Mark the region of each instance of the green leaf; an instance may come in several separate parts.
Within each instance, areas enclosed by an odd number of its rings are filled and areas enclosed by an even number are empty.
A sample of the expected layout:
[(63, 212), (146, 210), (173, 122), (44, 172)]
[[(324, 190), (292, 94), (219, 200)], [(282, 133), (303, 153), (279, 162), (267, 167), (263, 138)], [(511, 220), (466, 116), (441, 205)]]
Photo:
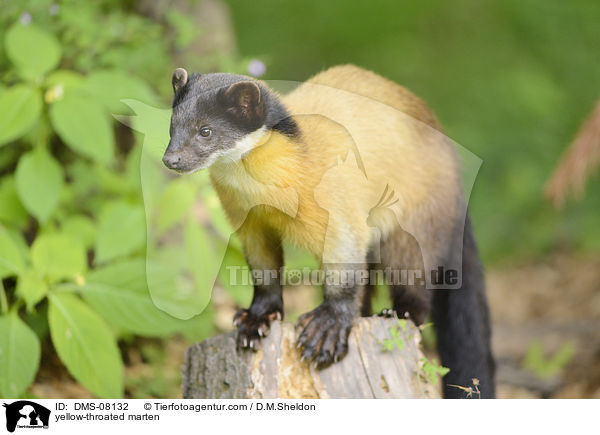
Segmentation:
[(60, 165), (45, 149), (40, 147), (22, 156), (19, 161), (15, 174), (16, 186), (21, 201), (27, 210), (37, 218), (40, 222), (45, 223), (55, 210), (59, 202), (61, 193), (63, 186), (63, 173)]
[(100, 105), (95, 100), (76, 94), (67, 94), (64, 98), (53, 103), (50, 109), (50, 118), (53, 126), (63, 141), (74, 150), (98, 162), (106, 164), (112, 160), (114, 153), (114, 141), (112, 128), (107, 116)]
[(83, 87), (84, 91), (93, 96), (95, 100), (101, 103), (112, 114), (130, 114), (131, 110), (120, 101), (126, 99), (134, 99), (146, 104), (154, 105), (158, 104), (157, 99), (153, 92), (144, 81), (124, 71), (116, 70), (94, 71), (87, 76)]
[(89, 305), (105, 319), (112, 324), (126, 331), (145, 336), (165, 336), (184, 329), (187, 323), (172, 317), (156, 307), (151, 298), (146, 284), (145, 263), (144, 259), (135, 259), (113, 263), (107, 266), (96, 269), (86, 277), (86, 282), (83, 288), (83, 297)]
[(0, 278), (8, 276), (20, 274), (24, 267), (23, 258), (16, 243), (15, 242), (8, 232), (5, 226), (0, 224)]
[(386, 339), (383, 342), (383, 344), (384, 350), (388, 351), (392, 351), (394, 348), (394, 343), (392, 340)]
[(195, 188), (186, 180), (181, 178), (175, 180), (168, 185), (163, 192), (159, 200), (159, 212), (157, 224), (158, 230), (161, 233), (170, 228), (175, 224), (180, 221), (193, 204), (195, 199)]
[(38, 89), (32, 88), (25, 85), (17, 85), (0, 94), (0, 126), (0, 146), (19, 138), (24, 134), (33, 126), (40, 116), (42, 105), (41, 95)]
[(62, 222), (61, 227), (63, 233), (70, 236), (75, 239), (80, 241), (86, 248), (90, 248), (93, 246), (96, 236), (96, 228), (93, 221), (89, 217), (82, 215), (75, 215), (69, 217)]
[(143, 247), (146, 241), (146, 231), (144, 210), (141, 206), (137, 206), (122, 202), (115, 202), (105, 206), (100, 215), (98, 229), (96, 244), (96, 261), (100, 263), (118, 257), (130, 254)]
[(400, 350), (404, 350), (405, 346), (405, 343), (403, 339), (399, 338), (396, 338), (394, 342), (395, 346)]
[(442, 366), (439, 366), (438, 369), (438, 374), (443, 377), (450, 372), (450, 369), (446, 367)]
[(87, 267), (86, 260), (86, 252), (81, 242), (66, 235), (58, 233), (53, 234), (43, 234), (38, 236), (35, 240), (31, 248), (31, 256), (34, 267), (39, 273), (55, 281), (66, 278), (72, 279), (84, 273)]
[(116, 341), (104, 320), (77, 297), (68, 293), (55, 293), (50, 296), (50, 302), (48, 316), (52, 341), (61, 360), (76, 380), (93, 393), (102, 398), (121, 398), (123, 393), (123, 367)]
[(36, 334), (14, 313), (7, 316), (0, 316), (0, 396), (7, 398), (17, 398), (21, 396), (33, 380), (38, 369), (40, 360), (40, 343)]
[(17, 286), (17, 291), (21, 297), (25, 300), (28, 311), (32, 310), (34, 306), (46, 296), (48, 292), (48, 288), (46, 283), (38, 273), (34, 270), (28, 270), (19, 276)]
[(5, 46), (7, 56), (18, 69), (21, 75), (25, 79), (36, 79), (41, 75), (55, 68), (60, 60), (61, 54), (60, 45), (54, 36), (46, 32), (33, 24), (24, 25), (19, 22), (13, 25), (7, 32), (5, 36)]
[(450, 369), (446, 367), (439, 365), (436, 359), (430, 360), (425, 357), (421, 358), (423, 376), (428, 380), (435, 386), (438, 382), (438, 376), (442, 377), (449, 373)]

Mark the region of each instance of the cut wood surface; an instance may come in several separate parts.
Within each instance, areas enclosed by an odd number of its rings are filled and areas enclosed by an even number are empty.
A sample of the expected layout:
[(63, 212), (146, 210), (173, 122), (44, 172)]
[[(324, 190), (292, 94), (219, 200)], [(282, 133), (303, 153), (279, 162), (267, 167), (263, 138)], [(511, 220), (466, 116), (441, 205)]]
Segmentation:
[[(418, 374), (422, 356), (419, 348), (420, 336), (419, 330), (408, 320), (404, 329), (398, 326), (398, 318), (360, 318), (354, 325), (349, 340), (349, 353), (343, 360), (324, 369), (319, 370), (300, 360), (300, 354), (296, 347), (296, 333), (294, 324), (286, 322), (273, 322), (269, 336), (262, 340), (262, 347), (258, 352), (236, 350), (235, 331), (207, 339), (188, 348), (182, 370), (183, 398), (439, 398), (438, 388)], [(386, 339), (395, 343), (391, 350), (385, 350), (384, 343)], [(391, 333), (392, 329), (397, 336), (395, 340)]]

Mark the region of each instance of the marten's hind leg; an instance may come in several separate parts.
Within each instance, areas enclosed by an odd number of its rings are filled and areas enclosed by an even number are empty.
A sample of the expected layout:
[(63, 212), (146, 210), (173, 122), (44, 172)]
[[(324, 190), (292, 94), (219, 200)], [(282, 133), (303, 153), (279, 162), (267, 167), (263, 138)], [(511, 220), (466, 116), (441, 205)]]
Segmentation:
[(391, 275), (392, 284), (389, 285), (393, 307), (399, 317), (409, 317), (418, 325), (423, 324), (431, 312), (431, 292), (426, 289), (423, 261), (420, 247), (416, 239), (410, 234), (398, 227), (386, 239), (381, 242), (381, 253), (382, 265)]
[(367, 265), (367, 269), (369, 277), (367, 282), (364, 286), (362, 295), (361, 310), (361, 317), (368, 317), (372, 315), (372, 300), (374, 296), (375, 292), (376, 283), (371, 281), (374, 275), (373, 271), (377, 270), (377, 264), (371, 263), (369, 262)]

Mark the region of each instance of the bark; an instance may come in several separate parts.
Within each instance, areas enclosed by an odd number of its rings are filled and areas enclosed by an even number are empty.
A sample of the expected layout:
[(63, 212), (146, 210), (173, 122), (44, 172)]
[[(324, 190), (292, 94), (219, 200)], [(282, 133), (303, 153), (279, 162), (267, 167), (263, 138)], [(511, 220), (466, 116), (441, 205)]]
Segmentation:
[[(343, 360), (320, 371), (302, 360), (295, 344), (296, 333), (293, 324), (285, 322), (272, 323), (269, 336), (263, 339), (262, 347), (258, 352), (237, 351), (234, 338), (235, 331), (214, 337), (193, 345), (186, 351), (184, 364), (182, 368), (182, 389), (184, 398), (404, 398), (439, 398), (439, 380), (436, 386), (422, 377), (420, 369), (422, 354), (419, 348), (420, 336), (419, 330), (409, 321), (405, 330), (398, 327), (397, 319), (372, 317), (359, 319), (354, 326), (349, 339), (349, 353)], [(384, 350), (384, 340), (394, 340), (391, 334), (392, 328), (399, 333), (392, 350)]]

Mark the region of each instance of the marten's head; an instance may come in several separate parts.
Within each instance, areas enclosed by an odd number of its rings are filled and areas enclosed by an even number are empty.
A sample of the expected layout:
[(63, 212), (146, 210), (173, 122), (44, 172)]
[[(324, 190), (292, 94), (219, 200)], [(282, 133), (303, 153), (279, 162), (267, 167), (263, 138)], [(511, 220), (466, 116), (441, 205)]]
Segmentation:
[(172, 75), (172, 82), (174, 93), (173, 109), (170, 128), (170, 141), (163, 158), (163, 162), (168, 168), (181, 172), (187, 173), (206, 168), (218, 160), (231, 162), (239, 160), (255, 146), (263, 136), (271, 130), (278, 130), (293, 137), (298, 134), (297, 127), (277, 97), (262, 83), (247, 77), (237, 75), (220, 73), (188, 76), (186, 69), (177, 68)]

